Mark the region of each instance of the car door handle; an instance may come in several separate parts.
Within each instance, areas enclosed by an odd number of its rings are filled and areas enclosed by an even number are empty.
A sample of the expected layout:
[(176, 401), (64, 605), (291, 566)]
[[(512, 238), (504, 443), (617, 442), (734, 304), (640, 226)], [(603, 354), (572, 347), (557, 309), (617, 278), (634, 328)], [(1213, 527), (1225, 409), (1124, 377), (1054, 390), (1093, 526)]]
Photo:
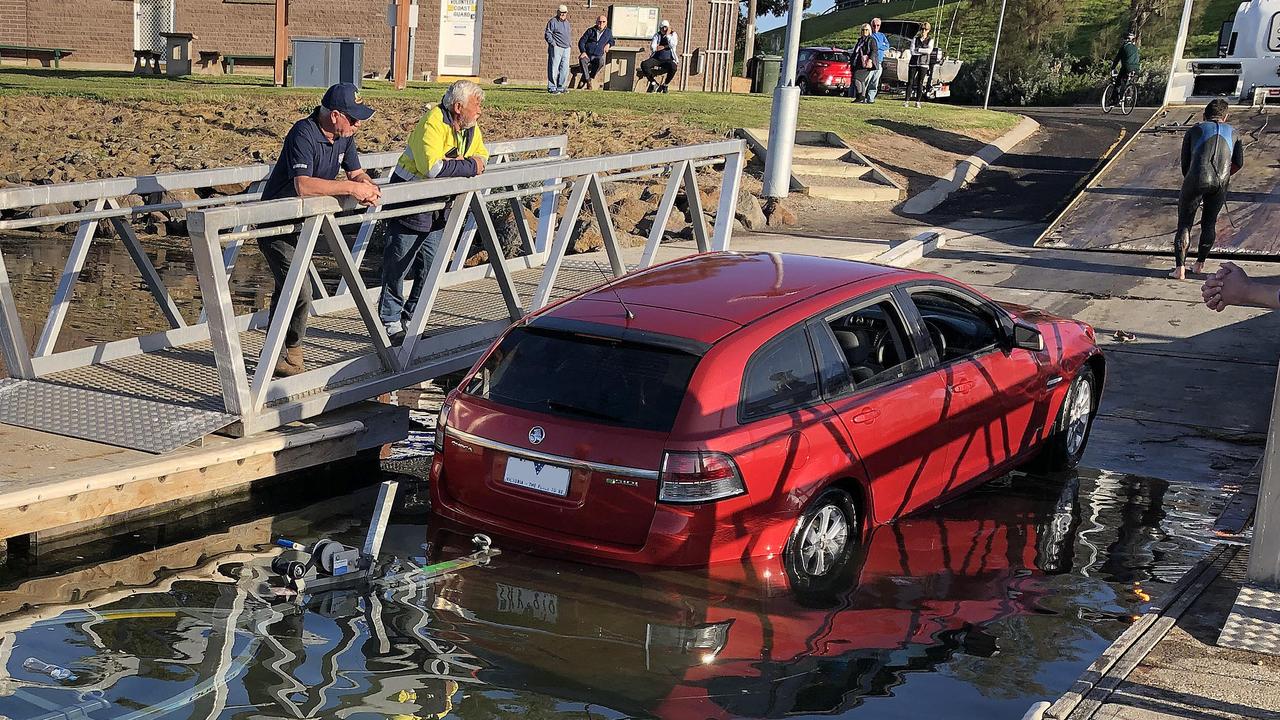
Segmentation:
[(878, 409), (872, 408), (864, 408), (856, 413), (852, 418), (852, 422), (860, 424), (868, 424), (874, 422), (875, 419), (879, 417), (881, 413)]
[(971, 380), (961, 380), (951, 385), (949, 389), (952, 393), (959, 394), (966, 394), (972, 390), (976, 383)]

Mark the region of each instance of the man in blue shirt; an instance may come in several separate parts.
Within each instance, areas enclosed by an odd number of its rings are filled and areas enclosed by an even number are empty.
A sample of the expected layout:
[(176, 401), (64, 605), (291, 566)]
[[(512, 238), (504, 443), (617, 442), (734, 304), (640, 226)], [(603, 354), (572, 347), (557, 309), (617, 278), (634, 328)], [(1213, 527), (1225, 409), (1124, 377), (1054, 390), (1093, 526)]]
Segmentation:
[[(282, 151), (267, 180), (262, 195), (264, 201), (284, 198), (319, 196), (351, 196), (364, 205), (377, 205), (381, 192), (361, 166), (354, 138), (362, 122), (373, 116), (374, 109), (361, 103), (356, 87), (349, 83), (341, 83), (328, 89), (317, 108), (307, 117), (295, 123), (285, 138)], [(312, 288), (310, 281), (305, 281), (298, 302), (293, 309), (285, 337), (285, 350), (275, 369), (275, 376), (286, 377), (304, 372), (302, 345), (311, 304)], [(294, 257), (298, 234), (287, 234), (259, 238), (258, 242), (274, 279), (271, 312), (273, 318)], [(339, 169), (345, 171), (345, 180), (337, 180)]]
[(547, 71), (548, 83), (547, 88), (549, 93), (556, 94), (567, 92), (569, 77), (569, 54), (571, 32), (568, 17), (568, 7), (562, 4), (557, 7), (557, 14), (549, 20), (544, 33), (544, 37), (548, 47), (548, 67)]
[(876, 17), (871, 20), (872, 32), (871, 36), (876, 42), (877, 50), (876, 65), (868, 79), (866, 99), (867, 103), (874, 103), (878, 92), (883, 71), (883, 63), (886, 51), (889, 45), (886, 35), (880, 31), (882, 23), (880, 18)]
[(580, 52), (579, 61), (581, 72), (580, 88), (590, 90), (595, 75), (604, 64), (607, 53), (615, 43), (611, 30), (607, 26), (607, 18), (604, 14), (597, 18), (596, 24), (585, 32), (578, 41), (578, 48)]

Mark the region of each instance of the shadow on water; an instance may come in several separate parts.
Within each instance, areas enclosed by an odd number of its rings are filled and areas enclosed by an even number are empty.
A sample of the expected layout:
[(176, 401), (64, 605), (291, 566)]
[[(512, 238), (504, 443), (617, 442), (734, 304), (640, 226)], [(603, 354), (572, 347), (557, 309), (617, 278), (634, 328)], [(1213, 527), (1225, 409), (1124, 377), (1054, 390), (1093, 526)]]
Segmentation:
[[(1055, 478), (1006, 476), (939, 508), (873, 530), (838, 582), (800, 594), (778, 557), (689, 571), (607, 569), (527, 555), (510, 548), (490, 564), (401, 591), (344, 590), (276, 604), (252, 593), (269, 541), (282, 535), (306, 543), (324, 536), (358, 544), (374, 494), (369, 490), (265, 517), (260, 512), (227, 530), (168, 543), (149, 535), (128, 555), (126, 540), (112, 545), (116, 556), (59, 567), (56, 575), (0, 579), (0, 717), (53, 717), (78, 706), (90, 720), (153, 717), (230, 718), (592, 717), (728, 718), (820, 714), (842, 717), (1018, 717), (1032, 701), (1054, 697), (1210, 545), (1215, 492), (1102, 472)], [(421, 485), (404, 485), (382, 551), (419, 561), (468, 553), (467, 535), (424, 524)], [(59, 680), (23, 667), (29, 656), (69, 669), (76, 678)]]

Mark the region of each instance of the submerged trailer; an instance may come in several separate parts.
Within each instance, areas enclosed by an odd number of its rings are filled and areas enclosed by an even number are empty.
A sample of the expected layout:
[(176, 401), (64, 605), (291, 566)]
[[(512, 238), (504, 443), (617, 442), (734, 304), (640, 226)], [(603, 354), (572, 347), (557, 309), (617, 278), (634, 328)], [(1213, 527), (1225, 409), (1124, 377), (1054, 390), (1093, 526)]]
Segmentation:
[[(1280, 0), (1248, 0), (1240, 3), (1232, 19), (1224, 22), (1220, 30), (1217, 58), (1177, 58), (1173, 66), (1166, 99), (1166, 103), (1199, 103), (1222, 97), (1235, 104), (1265, 105), (1269, 102), (1280, 102)], [(1184, 11), (1182, 37), (1186, 36), (1191, 2)]]

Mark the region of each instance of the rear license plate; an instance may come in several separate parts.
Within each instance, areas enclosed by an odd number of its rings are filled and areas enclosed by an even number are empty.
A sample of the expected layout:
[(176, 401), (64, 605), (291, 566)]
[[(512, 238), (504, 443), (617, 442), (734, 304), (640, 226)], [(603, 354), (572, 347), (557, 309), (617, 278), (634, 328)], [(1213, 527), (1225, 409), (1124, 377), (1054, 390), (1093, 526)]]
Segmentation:
[(558, 616), (558, 595), (500, 583), (496, 583), (497, 610), (500, 612), (514, 614), (532, 618), (550, 624), (556, 623)]
[(509, 457), (503, 477), (505, 483), (563, 497), (568, 493), (570, 477), (570, 469), (514, 457)]

